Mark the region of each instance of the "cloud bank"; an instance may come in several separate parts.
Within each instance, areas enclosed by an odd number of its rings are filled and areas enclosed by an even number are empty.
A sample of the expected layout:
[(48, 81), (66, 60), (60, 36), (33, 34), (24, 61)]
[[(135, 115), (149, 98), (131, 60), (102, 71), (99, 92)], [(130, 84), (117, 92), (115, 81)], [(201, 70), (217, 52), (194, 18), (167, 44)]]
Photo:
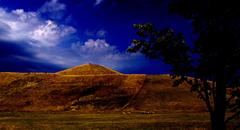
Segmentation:
[(5, 10), (7, 9), (0, 8), (0, 29), (1, 33), (0, 38), (1, 40), (10, 41), (24, 41), (30, 44), (41, 47), (51, 47), (61, 43), (61, 39), (63, 39), (68, 36), (76, 32), (76, 31), (73, 27), (65, 25), (59, 25), (53, 21), (49, 20), (44, 20), (39, 17), (39, 14), (35, 12), (26, 12), (22, 9), (18, 9), (10, 11)]
[[(149, 60), (145, 59), (141, 54), (130, 54), (119, 50), (114, 44), (107, 41), (107, 37), (111, 37), (107, 30), (101, 29), (92, 31), (78, 30), (74, 27), (60, 22), (64, 15), (67, 8), (65, 4), (61, 3), (57, 0), (52, 0), (43, 4), (40, 8), (35, 11), (26, 11), (23, 9), (15, 9), (11, 10), (0, 7), (0, 71), (46, 71), (48, 72), (57, 71), (61, 69), (75, 66), (86, 63), (90, 63), (101, 64), (126, 73), (131, 72), (139, 72), (140, 69), (146, 69), (149, 64)], [(101, 4), (104, 0), (96, 0), (95, 6)], [(85, 35), (89, 38), (83, 40), (79, 34)]]

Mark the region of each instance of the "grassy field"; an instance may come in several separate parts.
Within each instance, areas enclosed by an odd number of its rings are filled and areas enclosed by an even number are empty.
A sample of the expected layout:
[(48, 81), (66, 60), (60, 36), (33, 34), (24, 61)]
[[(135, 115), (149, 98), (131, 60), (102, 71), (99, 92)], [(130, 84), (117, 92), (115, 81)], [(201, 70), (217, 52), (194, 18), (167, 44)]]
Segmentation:
[(23, 129), (40, 130), (44, 129), (45, 130), (55, 129), (62, 130), (98, 130), (96, 129), (103, 130), (101, 129), (108, 130), (120, 130), (124, 129), (141, 130), (208, 130), (209, 128), (208, 113), (187, 113), (189, 114), (184, 113), (158, 114), (138, 114), (140, 113), (124, 114), (119, 113), (117, 114), (82, 114), (75, 112), (50, 113), (40, 113), (34, 112), (30, 113), (18, 112), (0, 112), (0, 129), (14, 130), (17, 129), (21, 130)]

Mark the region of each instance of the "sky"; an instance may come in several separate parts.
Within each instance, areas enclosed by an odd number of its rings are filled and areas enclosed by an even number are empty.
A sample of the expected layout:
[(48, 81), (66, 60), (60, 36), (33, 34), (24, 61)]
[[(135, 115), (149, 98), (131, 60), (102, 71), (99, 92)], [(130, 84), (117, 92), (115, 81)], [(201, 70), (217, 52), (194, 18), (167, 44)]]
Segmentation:
[(183, 32), (189, 42), (191, 42), (191, 23), (181, 17), (174, 15), (168, 15), (168, 0), (30, 0), (0, 0), (0, 72), (54, 72), (82, 64), (90, 63), (103, 65), (114, 69), (123, 73), (141, 73), (152, 74), (169, 73), (169, 66), (157, 60), (151, 60), (138, 53), (132, 54), (126, 52), (126, 49), (130, 46), (133, 39), (137, 38), (136, 31), (131, 25), (138, 23), (152, 23), (160, 29), (166, 27), (170, 27), (179, 32)]

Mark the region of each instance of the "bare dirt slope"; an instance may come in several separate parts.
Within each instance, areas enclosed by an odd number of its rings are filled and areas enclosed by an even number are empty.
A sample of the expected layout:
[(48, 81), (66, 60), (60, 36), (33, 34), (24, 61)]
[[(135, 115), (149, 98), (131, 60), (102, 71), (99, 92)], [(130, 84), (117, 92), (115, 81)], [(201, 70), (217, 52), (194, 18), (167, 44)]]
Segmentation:
[(126, 111), (137, 112), (141, 111), (146, 112), (158, 112), (185, 111), (194, 112), (205, 111), (205, 105), (191, 93), (188, 86), (184, 85), (180, 88), (173, 88), (171, 78), (167, 75), (154, 75), (156, 76), (138, 75), (110, 74), (99, 74), (89, 75), (90, 71), (87, 75), (81, 75), (84, 73), (77, 73), (78, 75), (59, 73), (55, 74), (51, 73), (0, 73), (0, 111), (79, 111), (84, 113), (95, 112), (117, 112)]

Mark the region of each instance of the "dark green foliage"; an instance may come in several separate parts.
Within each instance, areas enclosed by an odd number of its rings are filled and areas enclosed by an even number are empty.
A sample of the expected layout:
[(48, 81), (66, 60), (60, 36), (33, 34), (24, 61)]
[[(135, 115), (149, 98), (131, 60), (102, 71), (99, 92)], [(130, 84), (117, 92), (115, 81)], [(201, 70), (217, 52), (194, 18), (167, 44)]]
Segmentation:
[[(135, 24), (133, 28), (136, 28), (139, 39), (137, 40), (133, 40), (132, 45), (128, 50), (130, 52), (140, 52), (150, 58), (159, 59), (172, 66), (171, 73), (174, 80), (174, 85), (177, 86), (185, 81), (192, 86), (191, 91), (197, 93), (200, 98), (204, 100), (211, 116), (212, 126), (214, 130), (224, 129), (226, 123), (234, 118), (238, 117), (240, 113), (240, 61), (239, 63), (240, 55), (240, 9), (236, 1), (229, 1), (225, 0), (221, 1), (211, 0), (174, 0), (169, 6), (170, 13), (176, 14), (192, 21), (193, 32), (197, 37), (197, 38), (190, 47), (190, 43), (186, 43), (185, 39), (181, 33), (175, 33), (174, 30), (169, 28), (165, 29), (156, 29), (151, 23), (143, 24)], [(228, 119), (225, 118), (225, 112), (229, 110), (233, 111), (237, 113)]]

